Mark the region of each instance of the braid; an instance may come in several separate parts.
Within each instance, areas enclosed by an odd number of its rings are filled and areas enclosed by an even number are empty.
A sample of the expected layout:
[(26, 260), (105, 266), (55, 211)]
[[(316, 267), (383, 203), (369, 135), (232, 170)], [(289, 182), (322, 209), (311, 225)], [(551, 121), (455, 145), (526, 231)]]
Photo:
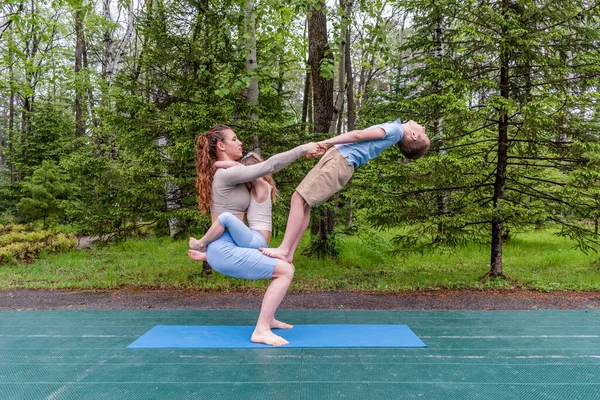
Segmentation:
[(196, 185), (198, 209), (203, 214), (207, 213), (212, 203), (212, 185), (214, 172), (213, 165), (217, 158), (217, 142), (223, 142), (225, 139), (224, 131), (232, 129), (227, 126), (219, 124), (214, 126), (203, 134), (196, 137), (196, 175), (197, 173)]

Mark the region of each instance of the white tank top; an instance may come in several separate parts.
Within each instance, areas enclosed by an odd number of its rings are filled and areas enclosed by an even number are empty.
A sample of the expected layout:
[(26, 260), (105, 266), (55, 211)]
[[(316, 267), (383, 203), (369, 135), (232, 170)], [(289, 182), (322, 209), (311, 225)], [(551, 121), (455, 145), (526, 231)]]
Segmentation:
[(246, 215), (249, 228), (256, 230), (272, 231), (272, 205), (271, 198), (272, 186), (268, 184), (268, 197), (264, 202), (258, 203), (252, 195)]

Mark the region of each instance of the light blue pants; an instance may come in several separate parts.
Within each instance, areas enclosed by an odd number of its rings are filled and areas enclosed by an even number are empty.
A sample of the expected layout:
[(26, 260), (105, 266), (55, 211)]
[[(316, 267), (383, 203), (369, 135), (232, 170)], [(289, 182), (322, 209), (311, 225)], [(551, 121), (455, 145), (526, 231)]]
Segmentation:
[(241, 221), (230, 213), (224, 213), (218, 216), (220, 223), (227, 229), (222, 236), (208, 245), (207, 252), (207, 260), (211, 267), (222, 274), (234, 277), (254, 280), (271, 278), (278, 259), (272, 258), (265, 255), (258, 250), (259, 247), (266, 247), (267, 244), (263, 236), (258, 232), (250, 229)]
[(257, 231), (249, 228), (246, 224), (229, 212), (226, 212), (219, 215), (218, 219), (222, 226), (228, 230), (232, 238), (239, 247), (253, 248), (257, 249), (260, 247), (266, 247), (267, 244), (263, 235)]

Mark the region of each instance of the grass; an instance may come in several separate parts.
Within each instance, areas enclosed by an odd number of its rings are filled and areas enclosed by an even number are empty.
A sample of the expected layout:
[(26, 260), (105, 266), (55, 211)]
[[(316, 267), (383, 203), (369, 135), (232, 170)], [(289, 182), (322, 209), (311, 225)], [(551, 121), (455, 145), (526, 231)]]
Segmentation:
[[(518, 235), (504, 246), (504, 273), (508, 279), (498, 279), (480, 283), (480, 279), (489, 269), (489, 247), (474, 245), (462, 247), (446, 253), (413, 254), (403, 257), (389, 255), (392, 233), (371, 232), (366, 244), (359, 236), (341, 236), (339, 259), (313, 259), (298, 252), (295, 260), (296, 275), (290, 291), (313, 291), (336, 290), (383, 292), (445, 288), (506, 288), (519, 287), (545, 291), (556, 290), (600, 290), (600, 262), (596, 253), (587, 255), (574, 248), (574, 242), (554, 236), (551, 231), (537, 231)], [(61, 254), (43, 254), (38, 261), (27, 265), (10, 265), (0, 267), (0, 288), (111, 289), (126, 287), (143, 288), (175, 288), (220, 291), (251, 291), (264, 289), (269, 281), (249, 281), (226, 277), (217, 273), (207, 276), (201, 275), (201, 264), (190, 260), (186, 255), (187, 241), (174, 242), (166, 237), (135, 240), (89, 250), (74, 250)], [(274, 239), (272, 244), (277, 245), (281, 237)], [(301, 248), (308, 242), (306, 236)]]

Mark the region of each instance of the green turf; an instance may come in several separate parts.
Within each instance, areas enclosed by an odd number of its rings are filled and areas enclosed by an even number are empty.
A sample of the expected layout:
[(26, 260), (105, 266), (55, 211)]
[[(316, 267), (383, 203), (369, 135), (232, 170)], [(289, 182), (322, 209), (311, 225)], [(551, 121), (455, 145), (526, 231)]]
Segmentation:
[(561, 311), (412, 311), (286, 310), (279, 313), (280, 319), (294, 323), (361, 323), (406, 324), (428, 344), (426, 349), (168, 349), (154, 350), (125, 348), (136, 338), (157, 324), (184, 324), (239, 325), (254, 324), (257, 311), (236, 310), (208, 311), (29, 311), (0, 313), (0, 399), (214, 399), (472, 399), (591, 399), (600, 397), (600, 312), (579, 310)]

